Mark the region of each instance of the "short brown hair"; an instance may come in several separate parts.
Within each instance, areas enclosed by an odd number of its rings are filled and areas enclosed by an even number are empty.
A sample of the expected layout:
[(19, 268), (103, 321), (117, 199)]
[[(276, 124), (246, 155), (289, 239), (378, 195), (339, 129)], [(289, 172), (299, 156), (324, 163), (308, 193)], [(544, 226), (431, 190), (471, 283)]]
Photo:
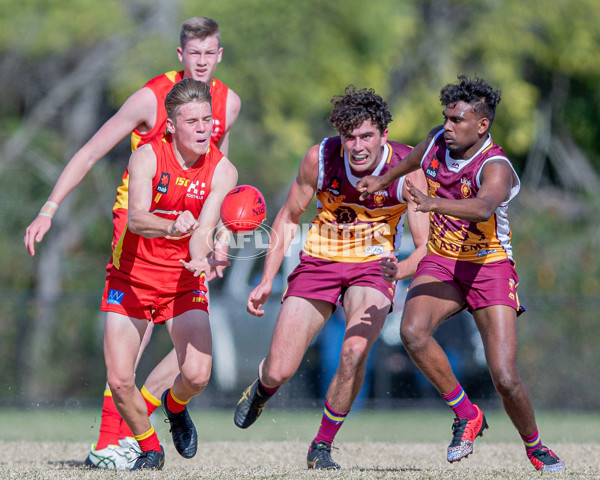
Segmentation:
[(218, 23), (211, 18), (205, 17), (192, 17), (182, 23), (180, 33), (180, 46), (183, 48), (189, 39), (196, 38), (203, 40), (210, 36), (216, 36), (220, 44), (220, 31)]
[(168, 117), (173, 121), (182, 105), (193, 102), (208, 102), (211, 106), (211, 99), (210, 88), (206, 83), (189, 78), (185, 78), (174, 85), (174, 86), (165, 98), (165, 106)]

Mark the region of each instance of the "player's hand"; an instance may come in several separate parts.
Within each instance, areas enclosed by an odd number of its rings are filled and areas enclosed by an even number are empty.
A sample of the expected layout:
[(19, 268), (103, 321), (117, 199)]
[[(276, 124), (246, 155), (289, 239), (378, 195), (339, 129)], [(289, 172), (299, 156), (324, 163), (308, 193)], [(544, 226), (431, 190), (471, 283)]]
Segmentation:
[(262, 307), (270, 296), (272, 288), (271, 284), (264, 284), (261, 282), (250, 294), (248, 298), (247, 305), (247, 309), (248, 313), (258, 317), (262, 317), (265, 313)]
[[(212, 256), (215, 260), (223, 261), (227, 261), (228, 256), (227, 256), (229, 245), (221, 242), (216, 238), (214, 245), (214, 250)], [(223, 272), (226, 266), (217, 266), (207, 277), (207, 281), (212, 280), (217, 277), (222, 278), (223, 276)]]
[(382, 254), (379, 264), (381, 267), (381, 273), (383, 278), (388, 282), (393, 284), (397, 280), (398, 270), (398, 259), (390, 252), (386, 252), (386, 254)]
[(361, 192), (360, 199), (363, 200), (367, 199), (370, 195), (382, 189), (386, 186), (384, 181), (381, 176), (364, 176), (358, 183), (356, 189)]
[(46, 216), (38, 215), (27, 228), (24, 239), (25, 246), (30, 256), (35, 256), (35, 243), (40, 243), (45, 235), (51, 227), (51, 218)]
[[(209, 278), (213, 270), (219, 267), (225, 267), (230, 265), (230, 261), (221, 260), (217, 260), (213, 258), (208, 257), (206, 258), (198, 258), (192, 259), (188, 262), (181, 259), (180, 261), (185, 268), (190, 271), (193, 272), (195, 277), (197, 277), (203, 274), (208, 278)], [(214, 278), (214, 275), (211, 277)]]
[(186, 210), (178, 216), (174, 223), (170, 226), (168, 230), (168, 234), (172, 236), (176, 236), (184, 234), (192, 231), (198, 228), (199, 224), (198, 220), (194, 216), (190, 211)]
[(410, 179), (406, 178), (406, 183), (407, 189), (412, 201), (416, 204), (415, 211), (422, 212), (429, 212), (433, 207), (433, 198), (427, 195), (414, 186)]

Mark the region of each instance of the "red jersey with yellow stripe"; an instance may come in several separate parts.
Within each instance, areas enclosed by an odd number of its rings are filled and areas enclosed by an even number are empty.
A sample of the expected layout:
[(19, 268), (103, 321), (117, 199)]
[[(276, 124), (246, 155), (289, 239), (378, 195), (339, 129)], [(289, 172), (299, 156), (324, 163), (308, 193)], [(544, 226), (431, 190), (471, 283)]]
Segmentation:
[[(151, 89), (157, 100), (157, 114), (153, 128), (146, 133), (140, 133), (136, 128), (131, 135), (131, 145), (132, 151), (149, 142), (156, 137), (162, 137), (166, 131), (167, 112), (164, 103), (166, 97), (176, 83), (183, 79), (183, 71), (171, 71), (154, 78), (147, 82), (144, 87)], [(213, 121), (213, 130), (211, 134), (211, 141), (216, 145), (225, 132), (226, 126), (227, 97), (229, 88), (216, 78), (212, 80), (210, 89)], [(113, 209), (113, 247), (127, 223), (128, 194), (128, 171), (126, 170), (123, 175), (121, 184), (117, 189), (117, 193)]]
[[(183, 235), (149, 238), (133, 233), (126, 227), (113, 251), (113, 265), (108, 275), (126, 280), (134, 285), (151, 285), (179, 291), (201, 283), (200, 279), (184, 268), (179, 259), (189, 260), (189, 241), (191, 234), (187, 233)], [(163, 218), (174, 220), (185, 210), (189, 210), (195, 217), (199, 216), (206, 198), (210, 193), (210, 188), (215, 168), (224, 155), (212, 144), (208, 152), (200, 157), (193, 167), (184, 170), (178, 162), (173, 151), (170, 134), (166, 134), (163, 138), (152, 140), (146, 148), (152, 148), (156, 156), (157, 164), (153, 182), (153, 197), (149, 212)]]
[[(356, 186), (360, 178), (353, 174), (344, 152), (340, 137), (325, 138), (320, 144), (319, 155), (319, 171), (317, 189), (317, 215), (311, 224), (303, 250), (308, 255), (337, 262), (352, 263), (361, 263), (376, 260), (382, 253), (396, 250), (400, 245), (404, 222), (404, 217), (407, 207), (402, 195), (403, 177), (396, 180), (385, 189), (377, 192), (365, 200), (361, 200)], [(403, 159), (412, 148), (397, 142), (388, 142), (383, 146), (382, 159), (371, 175), (382, 175)]]
[(428, 243), (428, 253), (434, 253), (451, 259), (483, 264), (512, 258), (511, 233), (507, 214), (508, 204), (517, 194), (520, 188), (520, 182), (512, 165), (500, 146), (496, 145), (489, 135), (482, 147), (472, 158), (458, 160), (451, 158), (443, 137), (443, 129), (432, 139), (420, 163), (426, 175), (429, 196), (441, 198), (456, 199), (474, 198), (479, 190), (481, 170), (488, 161), (495, 160), (506, 161), (513, 171), (515, 184), (511, 189), (509, 200), (501, 204), (488, 221), (480, 222), (472, 222), (451, 216), (430, 212), (430, 231)]

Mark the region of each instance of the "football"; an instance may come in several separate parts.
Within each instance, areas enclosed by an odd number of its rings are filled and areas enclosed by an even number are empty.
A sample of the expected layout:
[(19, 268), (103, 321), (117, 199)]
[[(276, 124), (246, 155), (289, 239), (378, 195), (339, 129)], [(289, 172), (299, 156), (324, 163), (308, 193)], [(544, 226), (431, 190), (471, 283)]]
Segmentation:
[(250, 185), (239, 185), (232, 189), (225, 197), (222, 203), (220, 213), (224, 226), (234, 233), (252, 231), (259, 227), (266, 217), (266, 206), (264, 198), (261, 192), (256, 188)]

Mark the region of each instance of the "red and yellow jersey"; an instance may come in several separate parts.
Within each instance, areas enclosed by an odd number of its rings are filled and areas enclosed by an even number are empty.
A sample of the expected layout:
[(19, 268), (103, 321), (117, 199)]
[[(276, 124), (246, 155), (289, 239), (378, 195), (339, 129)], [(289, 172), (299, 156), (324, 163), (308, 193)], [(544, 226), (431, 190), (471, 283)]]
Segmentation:
[[(157, 114), (154, 126), (149, 132), (142, 134), (137, 129), (132, 132), (131, 139), (132, 151), (149, 142), (153, 139), (162, 137), (166, 132), (167, 113), (164, 103), (166, 97), (176, 83), (183, 79), (183, 72), (171, 71), (150, 80), (143, 86), (151, 89), (155, 94), (157, 102)], [(213, 121), (213, 129), (210, 140), (216, 145), (225, 132), (227, 99), (229, 87), (217, 79), (213, 79), (210, 89)], [(128, 194), (128, 170), (124, 171), (121, 184), (118, 188), (113, 209), (113, 238), (112, 243), (113, 247), (118, 240), (127, 222)]]
[[(361, 179), (353, 174), (343, 149), (340, 137), (325, 138), (320, 144), (319, 155), (319, 169), (317, 189), (317, 215), (311, 224), (303, 250), (306, 254), (318, 258), (347, 263), (361, 263), (376, 260), (382, 253), (396, 250), (400, 245), (404, 222), (404, 214), (407, 208), (406, 203), (402, 196), (403, 177), (396, 180), (385, 189), (377, 192), (365, 200), (361, 200), (356, 185)], [(412, 148), (406, 145), (390, 141), (384, 145), (381, 161), (371, 175), (382, 175), (403, 159)]]
[[(148, 238), (133, 233), (126, 227), (115, 246), (113, 253), (112, 266), (109, 276), (126, 279), (134, 285), (152, 285), (158, 288), (177, 289), (196, 284), (199, 280), (180, 263), (181, 259), (189, 261), (189, 232), (184, 235)], [(184, 210), (189, 210), (195, 217), (199, 216), (206, 198), (210, 193), (210, 188), (215, 168), (224, 155), (212, 144), (208, 152), (200, 157), (194, 166), (188, 169), (183, 169), (174, 155), (170, 135), (166, 134), (163, 138), (152, 140), (149, 144), (156, 156), (157, 164), (153, 182), (153, 199), (149, 210), (152, 214), (174, 221)]]
[(490, 135), (481, 148), (471, 159), (457, 160), (450, 157), (443, 138), (443, 129), (431, 141), (421, 162), (427, 180), (429, 197), (456, 199), (474, 198), (479, 190), (481, 170), (488, 161), (495, 160), (507, 161), (513, 171), (516, 180), (511, 192), (509, 200), (501, 204), (488, 221), (480, 222), (472, 222), (447, 215), (430, 212), (430, 230), (428, 244), (428, 253), (433, 253), (451, 259), (483, 264), (512, 258), (511, 233), (507, 214), (508, 204), (517, 194), (520, 188), (520, 182), (512, 165), (500, 146), (495, 145)]

